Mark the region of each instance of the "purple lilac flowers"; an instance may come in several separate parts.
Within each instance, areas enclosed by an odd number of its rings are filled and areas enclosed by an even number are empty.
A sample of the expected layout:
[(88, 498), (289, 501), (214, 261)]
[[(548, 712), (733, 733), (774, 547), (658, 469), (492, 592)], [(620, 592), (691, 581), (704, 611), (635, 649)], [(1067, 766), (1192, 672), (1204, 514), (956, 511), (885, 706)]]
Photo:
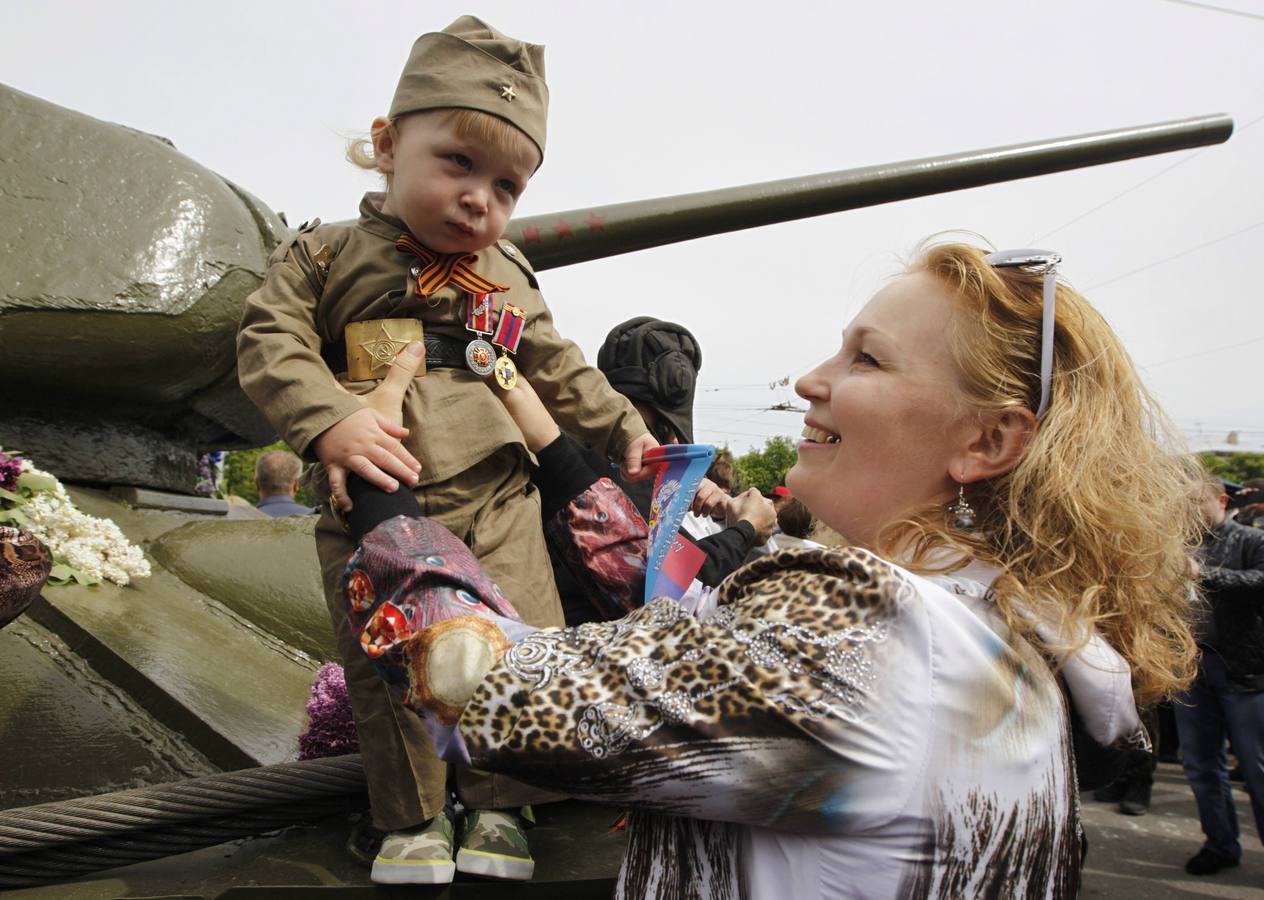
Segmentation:
[(18, 478), (22, 470), (21, 459), (0, 451), (0, 488), (11, 491), (16, 490)]
[(326, 663), (317, 673), (306, 708), (309, 721), (308, 727), (299, 737), (299, 760), (307, 760), (356, 753), (360, 748), (347, 694), (343, 668), (335, 663)]

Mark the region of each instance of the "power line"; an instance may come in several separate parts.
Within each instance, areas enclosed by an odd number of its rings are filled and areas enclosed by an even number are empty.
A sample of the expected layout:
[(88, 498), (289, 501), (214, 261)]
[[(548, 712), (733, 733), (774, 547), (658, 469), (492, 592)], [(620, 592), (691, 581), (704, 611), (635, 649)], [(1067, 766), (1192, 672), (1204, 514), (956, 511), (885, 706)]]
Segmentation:
[(783, 432), (771, 433), (755, 433), (707, 428), (701, 428), (697, 430), (711, 433), (729, 436), (737, 436), (758, 438), (766, 440), (773, 437), (784, 437), (793, 438), (793, 436)]
[(1085, 292), (1093, 291), (1174, 260), (1188, 255), (1216, 244), (1241, 235), (1264, 226), (1264, 219), (1238, 230), (1176, 253), (1164, 257), (1106, 280), (1085, 288)]
[(1204, 147), (1180, 159), (1150, 176), (1082, 213), (1058, 227), (1044, 234), (1032, 239), (1031, 246), (1039, 245), (1049, 237), (1077, 223), (1085, 218), (1158, 178), (1175, 168), (1197, 157), (1208, 148)]
[[(1199, 149), (1181, 158), (1157, 172), (1102, 202), (1052, 230), (1032, 239), (1031, 245), (1038, 245), (1049, 237), (1065, 229), (1133, 192), (1183, 164), (1197, 157), (1213, 147), (1208, 146)], [(1264, 113), (1250, 120), (1238, 130), (1239, 135), (1264, 119)]]
[(1173, 363), (1256, 344), (1264, 342), (1264, 335), (1236, 343), (1211, 348), (1167, 359), (1141, 366), (1142, 370), (1147, 370)]
[(1209, 4), (1197, 2), (1193, 0), (1162, 0), (1162, 2), (1166, 2), (1223, 13), (1264, 21), (1264, 15), (1258, 14), (1216, 6)]

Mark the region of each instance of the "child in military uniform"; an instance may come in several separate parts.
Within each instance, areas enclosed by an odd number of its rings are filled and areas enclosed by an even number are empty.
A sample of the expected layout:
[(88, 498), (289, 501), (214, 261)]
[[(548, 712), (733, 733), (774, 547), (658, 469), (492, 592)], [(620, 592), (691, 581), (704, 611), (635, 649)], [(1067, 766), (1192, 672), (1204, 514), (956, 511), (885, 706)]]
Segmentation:
[[(542, 47), (507, 38), (474, 17), (462, 17), (442, 32), (423, 35), (414, 45), (386, 117), (372, 122), (372, 156), (353, 144), (351, 159), (384, 173), (387, 191), (365, 195), (357, 222), (307, 226), (277, 249), (262, 287), (249, 298), (238, 338), (239, 378), (243, 388), (297, 453), (320, 462), (316, 478), (327, 482), (332, 504), (346, 510), (345, 479), (351, 472), (388, 491), (411, 487), (423, 510), (466, 542), (531, 625), (562, 625), (562, 615), (541, 530), (539, 500), (528, 480), (528, 454), (513, 420), (481, 381), (493, 373), (502, 389), (512, 389), (518, 364), (563, 427), (636, 475), (643, 451), (656, 444), (632, 406), (555, 331), (530, 264), (501, 234), (523, 190), (543, 159), (547, 100)], [(344, 662), (377, 828), (388, 833), (373, 864), (374, 881), (435, 883), (452, 880), (454, 870), (504, 878), (529, 878), (534, 869), (515, 809), (550, 796), (500, 776), (460, 769), (455, 774), (456, 791), (467, 814), (458, 838), (447, 788), (448, 776), (414, 714), (393, 702), (370, 662), (388, 641), (391, 621), (375, 621), (353, 634), (338, 584), (353, 546), (329, 507), (317, 523), (316, 536), (327, 601)], [(360, 402), (401, 352), (425, 353), (425, 370), (407, 392), (402, 427)]]

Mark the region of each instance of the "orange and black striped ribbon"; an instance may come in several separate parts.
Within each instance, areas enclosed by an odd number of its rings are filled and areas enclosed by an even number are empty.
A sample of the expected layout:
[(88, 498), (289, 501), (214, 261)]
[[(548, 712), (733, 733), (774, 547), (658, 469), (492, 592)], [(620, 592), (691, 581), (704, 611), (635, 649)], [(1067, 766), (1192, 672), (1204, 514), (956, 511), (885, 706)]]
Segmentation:
[(397, 250), (415, 255), (423, 264), (417, 278), (415, 294), (429, 296), (442, 288), (450, 282), (473, 294), (510, 291), (510, 286), (499, 284), (476, 273), (470, 266), (479, 258), (474, 254), (457, 254), (441, 255), (421, 244), (409, 234), (404, 234), (396, 242)]

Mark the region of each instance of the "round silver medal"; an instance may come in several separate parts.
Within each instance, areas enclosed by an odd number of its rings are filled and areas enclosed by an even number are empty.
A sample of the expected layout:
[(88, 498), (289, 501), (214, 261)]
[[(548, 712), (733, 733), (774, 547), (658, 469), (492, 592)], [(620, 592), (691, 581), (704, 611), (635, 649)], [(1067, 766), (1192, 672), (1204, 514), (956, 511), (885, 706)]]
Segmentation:
[(475, 339), (468, 344), (465, 350), (465, 359), (470, 370), (482, 377), (492, 374), (495, 366), (496, 356), (493, 346), (488, 342), (482, 339)]

